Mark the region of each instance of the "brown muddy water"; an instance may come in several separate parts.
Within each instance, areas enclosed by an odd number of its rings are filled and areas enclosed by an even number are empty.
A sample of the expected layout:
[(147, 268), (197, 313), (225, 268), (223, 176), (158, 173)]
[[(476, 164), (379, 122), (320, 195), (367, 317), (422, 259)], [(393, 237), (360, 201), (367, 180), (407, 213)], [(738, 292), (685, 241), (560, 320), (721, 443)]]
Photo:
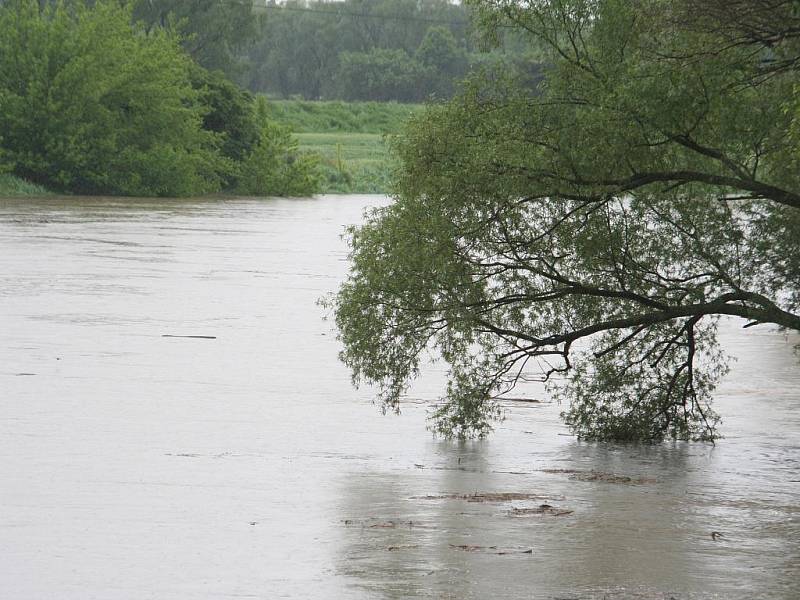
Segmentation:
[(486, 441), (463, 443), (435, 440), (425, 428), (425, 411), (441, 387), (442, 367), (433, 367), (413, 390), (401, 416), (382, 416), (366, 390), (352, 390), (346, 369), (337, 362), (337, 341), (316, 300), (336, 287), (346, 271), (346, 247), (339, 237), (345, 224), (358, 222), (365, 207), (386, 202), (382, 197), (355, 196), (294, 200), (229, 199), (155, 202), (103, 199), (0, 200), (0, 597), (12, 599), (429, 598), (800, 598), (800, 368), (791, 348), (799, 338), (725, 324), (724, 344), (738, 359), (716, 399), (726, 438), (716, 445), (672, 443), (652, 447), (580, 443), (566, 433), (554, 404), (508, 404), (508, 419)]

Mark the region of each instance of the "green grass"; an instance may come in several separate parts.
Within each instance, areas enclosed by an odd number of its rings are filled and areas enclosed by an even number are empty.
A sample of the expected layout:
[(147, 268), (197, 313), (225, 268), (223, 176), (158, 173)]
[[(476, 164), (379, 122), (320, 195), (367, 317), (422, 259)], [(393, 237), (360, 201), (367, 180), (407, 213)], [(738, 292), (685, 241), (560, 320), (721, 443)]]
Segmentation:
[(294, 133), (333, 133), (337, 132), (375, 134), (398, 133), (407, 119), (413, 114), (422, 110), (424, 105), (391, 103), (326, 101), (320, 102), (284, 100), (269, 101), (272, 118), (289, 127)]
[(4, 173), (0, 173), (0, 197), (16, 197), (39, 196), (52, 195), (52, 192), (41, 186), (27, 181), (10, 174)]
[(384, 193), (388, 192), (391, 161), (384, 136), (378, 134), (348, 133), (304, 133), (296, 134), (301, 150), (316, 153), (321, 157), (321, 165), (323, 185), (321, 190), (326, 193)]
[(408, 105), (393, 103), (359, 103), (292, 101), (271, 101), (272, 118), (291, 129), (298, 141), (301, 150), (315, 153), (320, 156), (323, 179), (322, 191), (326, 193), (384, 193), (388, 191), (392, 161), (386, 142), (386, 136), (400, 133), (407, 118), (423, 109), (422, 105)]
[(301, 149), (319, 153), (325, 160), (360, 161), (383, 162), (389, 157), (383, 135), (375, 134), (349, 133), (299, 133), (295, 135), (299, 142)]

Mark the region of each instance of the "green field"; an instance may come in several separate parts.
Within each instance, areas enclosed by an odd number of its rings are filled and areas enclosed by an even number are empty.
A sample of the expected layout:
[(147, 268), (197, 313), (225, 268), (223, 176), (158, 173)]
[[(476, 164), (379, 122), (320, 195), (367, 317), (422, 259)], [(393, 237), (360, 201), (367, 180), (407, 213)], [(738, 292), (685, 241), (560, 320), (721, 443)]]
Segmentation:
[(384, 193), (388, 191), (392, 161), (388, 148), (388, 136), (400, 133), (408, 118), (422, 109), (422, 105), (406, 105), (394, 103), (363, 103), (284, 101), (272, 101), (270, 105), (273, 118), (291, 129), (298, 141), (301, 150), (317, 153), (320, 157), (323, 180), (322, 192), (327, 193)]
[(294, 134), (300, 144), (301, 149), (318, 153), (327, 161), (335, 161), (349, 162), (353, 161), (366, 162), (382, 162), (388, 159), (387, 147), (383, 135), (377, 134), (351, 133), (342, 132), (340, 133), (300, 133)]
[(351, 133), (304, 133), (296, 134), (301, 150), (319, 154), (323, 180), (322, 193), (384, 193), (388, 192), (391, 161), (384, 136), (377, 134)]
[(424, 105), (409, 104), (366, 102), (315, 101), (273, 100), (269, 102), (272, 118), (289, 127), (294, 133), (333, 133), (337, 132), (375, 134), (398, 133), (410, 116), (422, 110)]

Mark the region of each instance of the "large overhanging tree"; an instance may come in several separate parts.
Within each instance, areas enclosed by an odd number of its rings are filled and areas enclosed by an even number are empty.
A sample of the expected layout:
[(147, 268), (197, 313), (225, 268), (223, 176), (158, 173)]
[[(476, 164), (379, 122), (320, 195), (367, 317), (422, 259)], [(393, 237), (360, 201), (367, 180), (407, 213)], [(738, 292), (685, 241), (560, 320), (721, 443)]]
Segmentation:
[(568, 401), (564, 417), (575, 433), (589, 439), (714, 439), (717, 419), (708, 403), (716, 382), (726, 370), (725, 356), (716, 343), (716, 325), (721, 316), (739, 317), (744, 327), (766, 324), (800, 332), (800, 108), (798, 67), (800, 22), (794, 2), (691, 2), (687, 0), (478, 0), (473, 2), (487, 29), (517, 28), (547, 52), (551, 67), (540, 90), (532, 91), (510, 82), (474, 77), (460, 97), (417, 118), (396, 146), (403, 165), (396, 178), (396, 202), (370, 214), (365, 224), (351, 231), (352, 271), (333, 302), (343, 345), (342, 356), (357, 380), (378, 384), (384, 405), (395, 408), (426, 353), (432, 352), (451, 364), (450, 377), (443, 403), (434, 416), (434, 429), (448, 435), (485, 434), (498, 414), (497, 397), (538, 372), (558, 398)]

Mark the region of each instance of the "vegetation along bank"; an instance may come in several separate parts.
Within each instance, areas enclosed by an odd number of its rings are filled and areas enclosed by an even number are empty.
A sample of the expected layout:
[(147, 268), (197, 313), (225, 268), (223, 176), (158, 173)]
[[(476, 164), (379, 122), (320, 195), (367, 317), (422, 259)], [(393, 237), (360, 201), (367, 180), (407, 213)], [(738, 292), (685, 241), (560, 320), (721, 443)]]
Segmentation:
[[(169, 27), (148, 27), (132, 20), (132, 7), (108, 0), (93, 3), (73, 2), (44, 5), (34, 0), (9, 0), (0, 4), (0, 172), (23, 180), (52, 190), (76, 193), (139, 196), (190, 196), (226, 190), (255, 195), (305, 195), (319, 190), (318, 157), (301, 152), (286, 128), (270, 119), (266, 102), (243, 90), (218, 71), (209, 71), (194, 62), (182, 47), (180, 37)], [(24, 192), (31, 189), (8, 183), (2, 187)]]

